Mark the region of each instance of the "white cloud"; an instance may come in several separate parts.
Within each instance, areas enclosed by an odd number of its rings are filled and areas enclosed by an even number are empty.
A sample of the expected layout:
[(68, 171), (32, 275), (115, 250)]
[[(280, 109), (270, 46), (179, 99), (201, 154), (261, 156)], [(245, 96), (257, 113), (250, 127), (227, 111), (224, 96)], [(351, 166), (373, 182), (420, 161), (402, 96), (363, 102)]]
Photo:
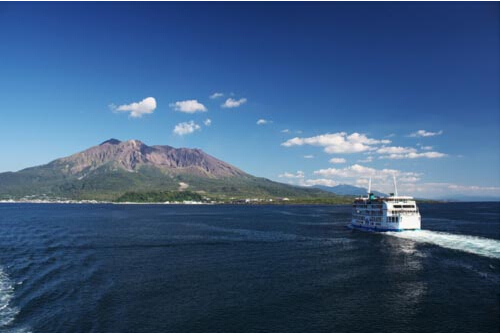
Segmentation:
[(444, 132), (441, 130), (437, 132), (429, 132), (425, 130), (417, 130), (419, 131), (410, 134), (409, 136), (412, 137), (428, 137), (440, 135)]
[(130, 112), (130, 117), (137, 118), (141, 117), (144, 114), (151, 114), (155, 110), (157, 106), (155, 98), (151, 97), (147, 97), (141, 101), (125, 105), (116, 106), (113, 104), (110, 105), (110, 108), (115, 112)]
[(281, 133), (288, 133), (291, 131), (288, 129), (285, 129), (281, 130)]
[(309, 186), (320, 185), (333, 187), (339, 185), (337, 184), (340, 184), (335, 181), (330, 179), (308, 179), (303, 182), (302, 181), (302, 185)]
[(278, 177), (283, 178), (304, 178), (305, 176), (303, 171), (300, 170), (295, 173), (297, 174), (293, 174), (288, 172), (284, 172), (284, 173), (279, 175)]
[(258, 125), (264, 125), (272, 123), (272, 121), (264, 119), (260, 119), (255, 123)]
[[(325, 179), (331, 179), (333, 182), (367, 187), (369, 177), (372, 178), (373, 189), (387, 193), (393, 192), (393, 176), (395, 176), (398, 184), (412, 184), (417, 183), (421, 178), (422, 174), (413, 172), (407, 172), (394, 169), (378, 169), (362, 166), (358, 164), (356, 164), (343, 168), (331, 168), (314, 171), (314, 175), (319, 176)], [(400, 190), (401, 185), (398, 185), (399, 193), (404, 194)], [(411, 195), (412, 195), (412, 192), (406, 192)]]
[(306, 159), (313, 159), (314, 157), (314, 155), (304, 155), (303, 157)]
[(247, 99), (246, 98), (242, 98), (238, 100), (236, 100), (232, 98), (228, 98), (221, 106), (221, 107), (226, 108), (234, 108), (238, 107), (243, 104), (246, 103)]
[[(326, 186), (336, 186), (340, 184), (348, 184), (356, 186), (367, 187), (369, 178), (372, 177), (373, 188), (380, 191), (393, 192), (393, 183), (392, 178), (395, 174), (398, 182), (407, 182), (407, 184), (413, 183), (419, 181), (419, 174), (406, 172), (402, 172), (398, 170), (387, 169), (379, 170), (354, 165), (343, 169), (335, 169), (340, 172), (313, 172), (317, 175), (323, 176), (326, 178), (310, 179), (299, 179), (296, 183), (303, 186), (323, 185)], [(333, 173), (337, 175), (342, 175), (339, 177), (332, 177)]]
[(416, 182), (420, 180), (420, 178), (415, 176), (403, 176), (399, 177), (399, 182), (415, 183)]
[[(397, 190), (400, 195), (408, 195), (419, 198), (428, 198), (432, 199), (449, 198), (466, 193), (473, 196), (478, 195), (499, 197), (499, 187), (468, 186), (449, 183), (435, 183), (431, 182), (419, 183), (419, 177), (405, 176), (397, 176)], [(372, 184), (372, 188), (385, 193), (389, 193), (394, 191), (393, 183), (391, 179), (384, 181), (385, 182), (379, 181), (373, 179)], [(368, 178), (360, 178), (355, 183), (357, 186), (366, 187), (368, 186)]]
[(422, 153), (412, 152), (401, 154), (391, 154), (383, 156), (380, 156), (379, 159), (406, 159), (427, 158), (431, 159), (435, 158), (439, 158), (447, 156), (447, 154), (431, 151), (433, 152), (424, 152)]
[(379, 144), (386, 144), (392, 142), (389, 140), (378, 140), (369, 138), (364, 134), (356, 133), (356, 132), (349, 135), (345, 132), (341, 132), (337, 133), (331, 134), (330, 133), (313, 137), (303, 138), (297, 137), (290, 139), (280, 145), (287, 147), (307, 145), (319, 146), (324, 147), (324, 151), (327, 153), (357, 153), (377, 149), (372, 145)]
[(393, 182), (392, 177), (396, 176), (398, 192), (401, 195), (408, 195), (419, 198), (452, 198), (456, 195), (460, 195), (466, 193), (470, 195), (499, 197), (499, 192), (500, 188), (497, 186), (487, 186), (467, 185), (448, 183), (434, 183), (430, 182), (420, 183), (422, 174), (414, 172), (409, 172), (393, 169), (376, 169), (355, 164), (344, 168), (333, 168), (318, 170), (313, 173), (320, 178), (314, 179), (307, 179), (304, 172), (300, 171), (293, 173), (284, 173), (278, 177), (287, 178), (289, 183), (304, 186), (322, 185), (329, 186), (335, 186), (341, 184), (348, 184), (363, 187), (368, 187), (368, 178), (372, 176), (372, 188), (383, 193), (389, 193), (394, 191)]
[(403, 172), (398, 170), (392, 169), (377, 169), (363, 166), (358, 164), (355, 164), (344, 168), (335, 168), (321, 169), (313, 172), (314, 174), (329, 178), (360, 178), (358, 177), (366, 178), (371, 177), (375, 179), (385, 180), (390, 178), (394, 175), (397, 177), (415, 177), (418, 181), (420, 174), (412, 172)]
[(222, 97), (225, 95), (222, 93), (216, 92), (209, 96), (210, 99), (216, 99), (220, 97)]
[(360, 163), (369, 163), (373, 161), (373, 157), (371, 156), (367, 156), (367, 158), (360, 160), (357, 161)]
[[(418, 153), (417, 149), (409, 147), (384, 146), (379, 148), (374, 152), (385, 156), (380, 156), (379, 159), (405, 159), (426, 158), (439, 158), (447, 156), (446, 154), (438, 152), (424, 152)], [(432, 149), (432, 147), (421, 147), (421, 149)]]
[(212, 122), (211, 119), (207, 118), (209, 119), (204, 120), (204, 122), (203, 122), (205, 126), (210, 126)]
[(399, 147), (393, 146), (384, 146), (376, 150), (377, 153), (382, 154), (397, 154), (412, 153), (416, 152), (416, 149), (407, 147), (403, 147), (397, 146)]
[(376, 173), (376, 169), (371, 168), (362, 166), (358, 164), (353, 164), (355, 165), (350, 166), (340, 169), (336, 168), (332, 168), (322, 169), (314, 171), (314, 175), (320, 175), (326, 177), (354, 178), (361, 176), (368, 177)]
[(201, 129), (200, 125), (196, 124), (193, 120), (188, 122), (183, 122), (176, 125), (173, 131), (174, 133), (182, 136), (183, 135), (190, 134), (196, 131)]
[(499, 187), (487, 187), (472, 185), (474, 186), (469, 186), (453, 184), (447, 184), (447, 188), (449, 189), (458, 190), (462, 193), (470, 191), (480, 191), (478, 190), (485, 191), (494, 191), (498, 192), (499, 191)]
[(330, 163), (335, 164), (341, 164), (346, 163), (346, 159), (342, 158), (331, 158), (329, 161)]
[(206, 112), (207, 108), (196, 100), (186, 100), (184, 101), (179, 101), (170, 104), (170, 107), (174, 108), (177, 112), (178, 111), (191, 114), (193, 113), (200, 112)]
[(499, 197), (500, 188), (495, 186), (487, 186), (465, 185), (449, 183), (435, 183), (431, 182), (425, 183), (415, 183), (409, 182), (409, 183), (402, 181), (398, 186), (399, 193), (407, 193), (415, 197), (422, 198), (450, 198), (459, 195), (463, 195), (466, 193), (470, 196), (486, 196)]
[(398, 192), (401, 195), (408, 195), (419, 198), (453, 198), (457, 195), (461, 195), (467, 193), (472, 196), (487, 196), (499, 198), (500, 187), (496, 186), (487, 186), (467, 185), (448, 183), (438, 183), (428, 182), (420, 183), (422, 174), (413, 172), (409, 172), (393, 169), (376, 169), (355, 164), (348, 167), (336, 169), (332, 168), (315, 171), (313, 174), (320, 177), (316, 179), (306, 179), (304, 172), (299, 171), (295, 174), (286, 172), (278, 177), (287, 178), (289, 183), (304, 186), (322, 185), (329, 186), (335, 186), (341, 184), (348, 184), (367, 188), (369, 177), (372, 177), (372, 189), (386, 193), (390, 193), (394, 191), (393, 180), (393, 176), (396, 176)]

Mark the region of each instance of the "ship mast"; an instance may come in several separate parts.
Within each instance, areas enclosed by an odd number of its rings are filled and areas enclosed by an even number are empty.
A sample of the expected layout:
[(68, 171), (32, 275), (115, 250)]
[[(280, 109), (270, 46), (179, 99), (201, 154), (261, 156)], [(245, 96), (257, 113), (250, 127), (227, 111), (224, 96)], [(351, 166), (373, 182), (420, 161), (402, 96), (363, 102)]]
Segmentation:
[(398, 193), (397, 188), (395, 175), (393, 175), (394, 189), (394, 196), (397, 197), (398, 197)]
[(367, 194), (368, 192), (368, 198), (370, 198), (371, 188), (371, 176), (369, 179), (369, 184)]

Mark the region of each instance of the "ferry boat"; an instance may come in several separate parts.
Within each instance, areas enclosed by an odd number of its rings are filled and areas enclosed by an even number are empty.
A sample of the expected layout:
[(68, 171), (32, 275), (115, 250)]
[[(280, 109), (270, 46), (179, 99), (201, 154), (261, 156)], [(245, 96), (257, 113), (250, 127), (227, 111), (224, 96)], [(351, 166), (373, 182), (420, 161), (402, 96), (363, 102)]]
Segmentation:
[(369, 180), (368, 197), (357, 197), (353, 203), (351, 223), (347, 226), (351, 228), (370, 231), (393, 231), (416, 230), (421, 229), (421, 217), (415, 201), (411, 196), (399, 196), (397, 190), (395, 177), (394, 179), (394, 193), (390, 193), (389, 197), (378, 197), (371, 193), (371, 179)]

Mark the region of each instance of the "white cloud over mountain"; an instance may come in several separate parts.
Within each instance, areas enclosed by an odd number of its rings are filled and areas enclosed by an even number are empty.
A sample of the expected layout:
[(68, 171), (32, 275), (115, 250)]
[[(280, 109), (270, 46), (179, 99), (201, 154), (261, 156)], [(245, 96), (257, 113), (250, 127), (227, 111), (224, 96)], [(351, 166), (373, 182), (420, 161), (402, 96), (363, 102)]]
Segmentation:
[(196, 131), (201, 129), (200, 125), (196, 124), (193, 120), (188, 122), (183, 122), (176, 125), (173, 131), (174, 133), (179, 135), (182, 136), (188, 134), (190, 134)]
[(331, 179), (307, 179), (303, 181), (301, 185), (310, 186), (320, 185), (324, 186), (328, 186), (333, 187), (339, 185), (339, 183)]
[(112, 104), (110, 107), (114, 112), (130, 112), (129, 116), (135, 118), (140, 118), (144, 114), (149, 114), (153, 113), (157, 106), (156, 101), (154, 97), (147, 97), (141, 101), (123, 105), (118, 106), (118, 107)]

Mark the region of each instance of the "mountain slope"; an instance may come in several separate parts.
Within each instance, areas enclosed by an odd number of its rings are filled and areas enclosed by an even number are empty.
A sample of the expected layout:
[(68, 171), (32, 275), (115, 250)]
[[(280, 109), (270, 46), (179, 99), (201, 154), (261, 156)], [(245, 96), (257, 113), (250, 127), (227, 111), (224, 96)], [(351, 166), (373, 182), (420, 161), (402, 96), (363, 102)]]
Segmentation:
[(271, 181), (267, 179), (255, 177), (198, 149), (181, 148), (177, 149), (169, 146), (149, 146), (137, 140), (122, 141), (111, 139), (98, 145), (70, 156), (57, 159), (45, 165), (29, 168), (16, 172), (0, 173), (0, 199), (36, 197), (79, 199), (114, 200), (128, 192), (163, 191), (189, 191), (223, 199), (253, 197), (269, 198), (274, 197), (305, 198), (332, 198), (336, 196), (317, 189), (297, 187)]
[(171, 174), (179, 174), (183, 173), (196, 174), (212, 178), (216, 178), (238, 176), (247, 176), (244, 172), (197, 149), (192, 149), (182, 148), (176, 149), (169, 146), (148, 146), (138, 140), (132, 140), (121, 142), (115, 139), (111, 139), (104, 142), (98, 146), (92, 147), (82, 152), (63, 158), (57, 160), (51, 163), (55, 167), (69, 175), (78, 175), (83, 176), (103, 166), (107, 165), (113, 168), (125, 170), (131, 172), (137, 171), (144, 166), (152, 166), (165, 171)]

